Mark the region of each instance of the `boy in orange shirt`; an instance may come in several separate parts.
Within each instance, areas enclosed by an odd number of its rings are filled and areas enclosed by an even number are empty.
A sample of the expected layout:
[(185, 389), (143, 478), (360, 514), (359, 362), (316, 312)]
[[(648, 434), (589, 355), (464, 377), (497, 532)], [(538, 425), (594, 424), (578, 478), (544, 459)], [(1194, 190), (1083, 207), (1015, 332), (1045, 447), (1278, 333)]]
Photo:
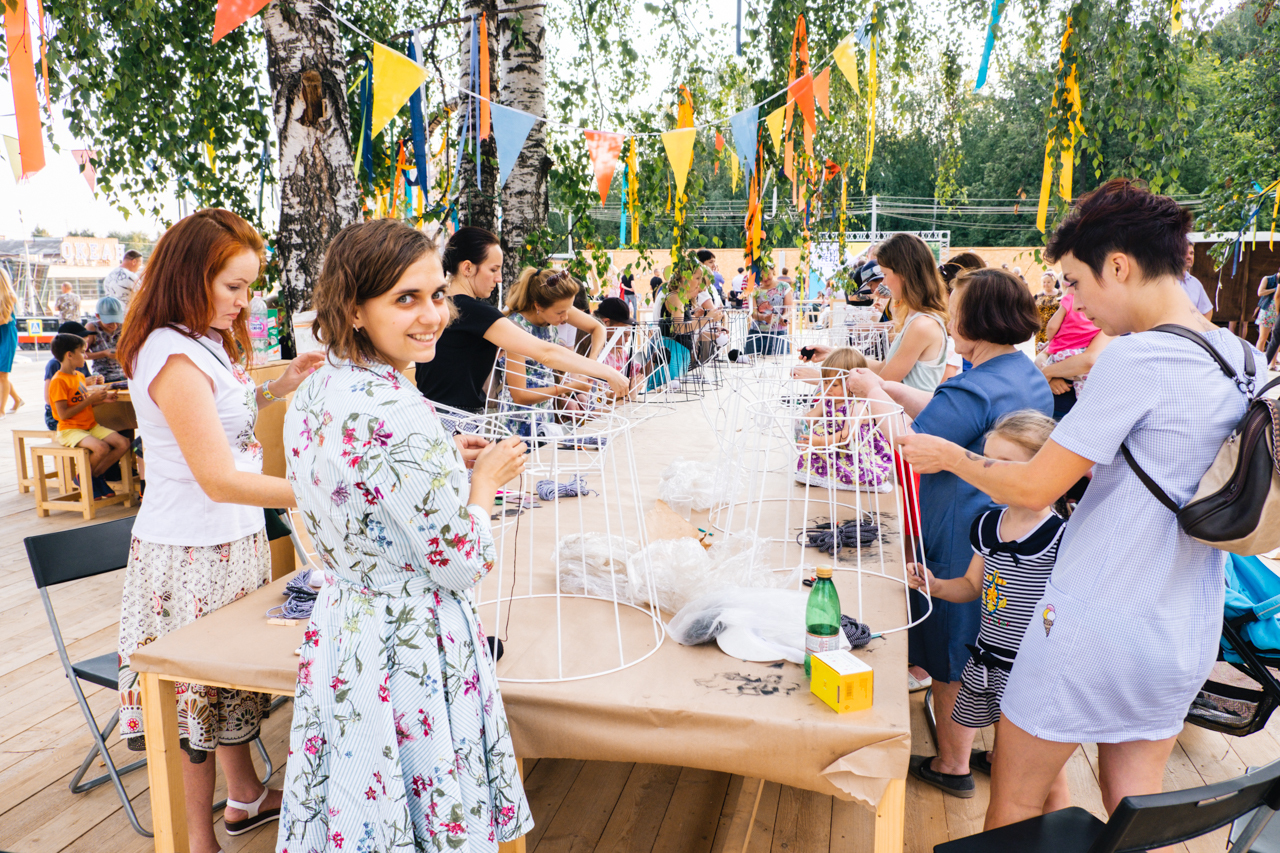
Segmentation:
[(67, 447), (82, 446), (89, 450), (93, 493), (95, 498), (111, 497), (115, 494), (100, 476), (123, 456), (128, 447), (128, 439), (114, 431), (97, 424), (92, 407), (105, 402), (114, 402), (118, 395), (101, 384), (101, 376), (87, 379), (77, 370), (85, 364), (85, 339), (69, 334), (58, 334), (51, 343), (51, 354), (60, 362), (60, 369), (49, 382), (48, 399), (58, 423), (57, 441)]

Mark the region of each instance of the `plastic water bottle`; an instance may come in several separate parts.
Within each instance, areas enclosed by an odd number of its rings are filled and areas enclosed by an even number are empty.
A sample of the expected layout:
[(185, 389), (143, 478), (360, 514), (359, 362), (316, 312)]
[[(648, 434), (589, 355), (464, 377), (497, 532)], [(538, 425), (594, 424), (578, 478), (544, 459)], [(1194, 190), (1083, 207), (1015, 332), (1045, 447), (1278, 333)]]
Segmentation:
[(268, 308), (260, 290), (254, 294), (249, 307), (250, 314), (248, 325), (252, 348), (252, 364), (257, 365), (265, 364), (269, 359), (269, 353), (270, 347), (268, 321)]
[(810, 657), (815, 653), (838, 650), (841, 627), (841, 610), (837, 591), (832, 580), (833, 569), (829, 565), (816, 568), (816, 579), (813, 584), (806, 607), (806, 642), (804, 668), (806, 677), (811, 677)]

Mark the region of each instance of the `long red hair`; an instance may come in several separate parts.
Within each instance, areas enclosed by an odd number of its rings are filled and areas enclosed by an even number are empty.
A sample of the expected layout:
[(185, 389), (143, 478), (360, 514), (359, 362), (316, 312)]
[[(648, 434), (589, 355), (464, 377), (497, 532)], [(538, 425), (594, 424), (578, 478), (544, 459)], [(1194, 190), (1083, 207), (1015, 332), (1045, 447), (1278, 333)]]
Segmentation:
[(132, 299), (118, 341), (116, 358), (130, 378), (138, 353), (153, 330), (171, 327), (195, 339), (207, 333), (220, 336), (225, 350), (232, 362), (246, 362), (251, 348), (247, 322), (247, 311), (242, 311), (229, 330), (210, 330), (214, 310), (212, 296), (213, 282), (231, 260), (246, 251), (254, 252), (262, 263), (265, 244), (260, 234), (241, 217), (225, 209), (211, 208), (200, 210), (180, 221), (164, 233), (156, 245)]

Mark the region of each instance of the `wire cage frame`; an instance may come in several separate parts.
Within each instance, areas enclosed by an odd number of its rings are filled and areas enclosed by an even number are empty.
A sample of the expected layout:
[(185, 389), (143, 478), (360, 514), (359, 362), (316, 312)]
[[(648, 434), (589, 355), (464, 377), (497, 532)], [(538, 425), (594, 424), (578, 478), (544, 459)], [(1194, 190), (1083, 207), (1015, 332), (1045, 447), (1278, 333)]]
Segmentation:
[[(824, 377), (823, 384), (810, 386), (807, 398), (788, 392), (743, 403), (744, 420), (753, 429), (733, 439), (740, 451), (731, 457), (741, 489), (733, 497), (712, 508), (708, 521), (716, 530), (727, 533), (749, 530), (771, 543), (764, 556), (772, 570), (808, 574), (819, 565), (831, 565), (835, 571), (852, 573), (856, 580), (856, 618), (864, 623), (865, 584), (890, 584), (901, 591), (907, 616), (905, 623), (872, 625), (872, 630), (884, 634), (905, 630), (925, 619), (932, 610), (932, 600), (924, 591), (925, 605), (914, 620), (908, 579), (908, 562), (925, 562), (914, 533), (921, 530), (918, 505), (902, 487), (892, 448), (903, 427), (902, 408), (891, 403), (874, 403), (844, 393), (842, 381)], [(756, 390), (788, 387), (765, 383)]]
[[(606, 675), (636, 665), (656, 652), (667, 635), (659, 610), (646, 602), (657, 600), (646, 549), (648, 538), (632, 441), (633, 422), (617, 414), (601, 414), (558, 435), (531, 437), (524, 475), (500, 494), (504, 503), (494, 519), (495, 566), (481, 584), (476, 597), (483, 624), (504, 642), (505, 654), (496, 667), (500, 682), (559, 683)], [(518, 433), (512, 418), (538, 418), (539, 412), (506, 413), (474, 416), (459, 423), (464, 432), (497, 441)]]

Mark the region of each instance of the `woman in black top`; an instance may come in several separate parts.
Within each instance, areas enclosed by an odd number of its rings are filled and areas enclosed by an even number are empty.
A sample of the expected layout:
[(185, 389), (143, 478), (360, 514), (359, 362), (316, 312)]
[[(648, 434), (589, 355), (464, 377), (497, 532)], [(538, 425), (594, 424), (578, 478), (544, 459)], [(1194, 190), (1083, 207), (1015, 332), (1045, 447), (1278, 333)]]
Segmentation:
[(449, 279), (448, 295), (452, 298), (458, 316), (441, 333), (433, 362), (416, 364), (415, 377), (417, 386), (424, 396), (436, 403), (466, 412), (481, 413), (486, 407), (486, 385), (500, 348), (514, 354), (535, 360), (557, 370), (588, 375), (608, 382), (616, 395), (625, 395), (628, 390), (627, 380), (615, 370), (597, 361), (577, 355), (567, 347), (539, 339), (520, 329), (497, 308), (487, 301), (501, 278), (503, 255), (497, 236), (484, 229), (467, 226), (457, 230), (448, 241), (441, 255), (442, 266)]

